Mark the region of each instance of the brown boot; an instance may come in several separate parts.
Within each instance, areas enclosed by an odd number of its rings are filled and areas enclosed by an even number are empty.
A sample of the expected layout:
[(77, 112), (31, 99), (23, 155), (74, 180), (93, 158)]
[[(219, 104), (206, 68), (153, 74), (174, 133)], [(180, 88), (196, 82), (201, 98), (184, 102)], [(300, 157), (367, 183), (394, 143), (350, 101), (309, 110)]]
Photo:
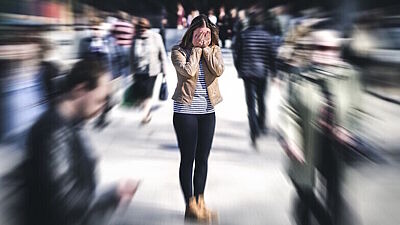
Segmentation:
[(204, 215), (200, 210), (199, 208), (195, 197), (191, 197), (189, 200), (189, 203), (186, 208), (185, 215), (185, 219), (189, 219), (198, 221), (199, 222), (208, 222), (209, 220), (209, 218)]
[(197, 203), (195, 197), (191, 197), (187, 206), (186, 205), (185, 215), (185, 219), (195, 219), (197, 216), (199, 210), (198, 209)]
[(198, 198), (197, 202), (199, 210), (203, 216), (204, 217), (209, 219), (207, 220), (213, 221), (218, 219), (218, 214), (216, 212), (212, 211), (206, 207), (203, 195), (199, 195)]

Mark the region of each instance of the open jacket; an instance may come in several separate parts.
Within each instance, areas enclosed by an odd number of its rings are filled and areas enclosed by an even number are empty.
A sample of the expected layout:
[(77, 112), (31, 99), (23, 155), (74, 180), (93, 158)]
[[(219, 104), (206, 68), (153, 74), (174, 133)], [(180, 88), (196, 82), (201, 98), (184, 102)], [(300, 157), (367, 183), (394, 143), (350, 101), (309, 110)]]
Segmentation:
[(171, 56), (172, 62), (177, 72), (178, 81), (176, 89), (172, 99), (178, 102), (189, 105), (192, 103), (193, 98), (199, 74), (199, 64), (201, 60), (205, 76), (208, 94), (211, 104), (214, 106), (222, 101), (222, 97), (220, 93), (217, 78), (222, 75), (224, 68), (221, 51), (219, 46), (215, 46), (203, 48), (195, 47), (191, 49), (184, 49), (178, 46), (173, 46)]
[(150, 76), (155, 76), (161, 73), (166, 74), (167, 57), (164, 45), (162, 39), (161, 35), (157, 33), (147, 29), (147, 31), (134, 37), (131, 48), (131, 72), (134, 74), (147, 74)]

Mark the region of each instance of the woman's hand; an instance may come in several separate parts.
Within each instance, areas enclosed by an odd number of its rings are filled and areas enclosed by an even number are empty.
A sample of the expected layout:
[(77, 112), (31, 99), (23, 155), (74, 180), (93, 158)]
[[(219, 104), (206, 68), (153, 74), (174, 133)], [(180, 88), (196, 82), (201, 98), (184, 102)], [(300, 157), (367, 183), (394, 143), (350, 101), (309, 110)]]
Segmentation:
[(211, 43), (211, 32), (206, 32), (204, 35), (203, 42), (201, 47), (203, 48), (208, 47)]
[(202, 46), (204, 43), (204, 34), (205, 36), (204, 32), (194, 32), (193, 37), (193, 39), (192, 43), (194, 47), (202, 47)]
[(122, 180), (118, 183), (117, 190), (117, 194), (120, 198), (120, 200), (119, 204), (122, 205), (126, 205), (130, 202), (137, 190), (140, 184), (140, 181), (130, 180), (132, 179), (128, 179), (126, 180)]
[(210, 33), (209, 29), (197, 29), (199, 30), (195, 30), (193, 34), (193, 39), (192, 43), (194, 47), (199, 47), (203, 48), (209, 46), (211, 42), (211, 31)]

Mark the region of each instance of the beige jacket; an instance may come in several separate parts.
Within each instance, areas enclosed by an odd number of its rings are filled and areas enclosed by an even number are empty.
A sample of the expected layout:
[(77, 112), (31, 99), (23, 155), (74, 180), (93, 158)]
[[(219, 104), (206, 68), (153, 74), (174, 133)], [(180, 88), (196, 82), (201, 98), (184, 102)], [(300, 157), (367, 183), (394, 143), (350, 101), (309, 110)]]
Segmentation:
[(171, 56), (172, 62), (177, 72), (177, 76), (178, 80), (176, 89), (172, 99), (184, 104), (190, 105), (192, 102), (199, 74), (199, 67), (200, 59), (202, 59), (202, 66), (204, 71), (208, 94), (211, 104), (214, 106), (222, 101), (222, 97), (220, 93), (217, 78), (222, 75), (224, 68), (221, 51), (219, 46), (215, 46), (203, 48), (196, 47), (187, 50), (177, 46), (173, 46)]

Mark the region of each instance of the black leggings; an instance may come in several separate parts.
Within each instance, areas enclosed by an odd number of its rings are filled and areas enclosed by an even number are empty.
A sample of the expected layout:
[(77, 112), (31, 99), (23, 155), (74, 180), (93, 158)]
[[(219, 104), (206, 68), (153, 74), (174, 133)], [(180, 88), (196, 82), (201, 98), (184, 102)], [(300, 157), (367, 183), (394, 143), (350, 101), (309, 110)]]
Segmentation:
[[(189, 114), (174, 113), (173, 122), (181, 155), (179, 175), (181, 186), (185, 199), (187, 205), (190, 197), (202, 195), (204, 192), (206, 182), (208, 166), (208, 159), (213, 139), (215, 128), (215, 113), (205, 114), (201, 115)], [(194, 179), (192, 178), (193, 168), (193, 162), (195, 161)], [(194, 183), (194, 196), (192, 189)]]

